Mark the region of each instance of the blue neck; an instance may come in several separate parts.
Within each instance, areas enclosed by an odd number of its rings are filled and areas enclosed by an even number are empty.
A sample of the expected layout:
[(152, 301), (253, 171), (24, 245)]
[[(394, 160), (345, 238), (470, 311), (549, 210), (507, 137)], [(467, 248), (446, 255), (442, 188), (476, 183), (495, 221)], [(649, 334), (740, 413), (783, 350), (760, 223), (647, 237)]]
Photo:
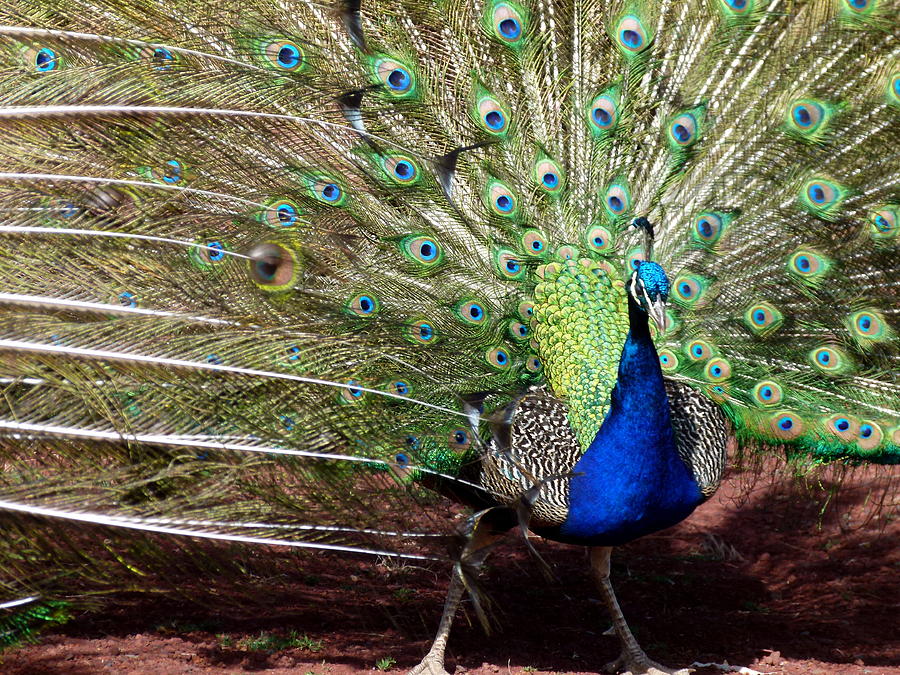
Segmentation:
[(610, 410), (590, 446), (574, 468), (576, 476), (570, 480), (569, 515), (556, 538), (587, 545), (617, 545), (674, 524), (685, 518), (703, 498), (697, 483), (677, 454), (663, 378), (657, 354), (650, 335), (647, 314), (633, 304), (629, 298), (630, 331), (624, 345), (619, 366), (617, 383), (612, 392)]

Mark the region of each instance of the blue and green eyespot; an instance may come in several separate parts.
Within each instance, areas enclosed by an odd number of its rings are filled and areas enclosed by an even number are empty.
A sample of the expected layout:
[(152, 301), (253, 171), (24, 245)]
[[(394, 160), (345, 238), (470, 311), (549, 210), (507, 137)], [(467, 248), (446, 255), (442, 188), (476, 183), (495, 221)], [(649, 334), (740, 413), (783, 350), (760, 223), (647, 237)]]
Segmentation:
[(764, 380), (757, 383), (752, 392), (753, 399), (756, 404), (765, 407), (777, 405), (783, 400), (783, 389), (778, 383), (771, 380)]
[(731, 216), (725, 213), (709, 212), (702, 212), (695, 217), (693, 224), (692, 231), (692, 236), (695, 241), (705, 246), (711, 246), (717, 243), (728, 228), (731, 221)]
[(418, 183), (421, 176), (417, 161), (407, 155), (397, 154), (381, 157), (381, 166), (384, 173), (391, 182), (400, 185), (413, 185)]
[(305, 68), (306, 62), (304, 51), (296, 41), (285, 39), (259, 41), (260, 52), (267, 65), (276, 70), (287, 72), (299, 72)]
[(650, 44), (652, 38), (637, 15), (631, 14), (626, 14), (619, 19), (615, 26), (612, 36), (615, 44), (626, 58), (633, 58), (645, 50)]
[(488, 4), (486, 16), (486, 23), (488, 32), (501, 43), (513, 48), (518, 48), (523, 45), (527, 29), (528, 20), (526, 10), (518, 4), (508, 1), (495, 1)]
[(207, 269), (215, 266), (225, 261), (227, 257), (227, 247), (225, 243), (220, 240), (200, 240), (195, 242), (195, 246), (190, 249), (189, 257), (196, 267), (203, 269)]
[(759, 335), (764, 335), (778, 328), (782, 323), (784, 318), (782, 313), (775, 307), (769, 303), (765, 302), (759, 302), (748, 307), (744, 314), (744, 323), (755, 333)]
[(850, 193), (847, 189), (838, 183), (824, 177), (813, 177), (804, 183), (798, 196), (798, 202), (803, 209), (820, 218), (827, 220), (834, 220), (839, 212), (842, 203)]
[(494, 214), (501, 217), (510, 219), (515, 218), (518, 214), (518, 198), (506, 184), (496, 179), (490, 179), (487, 184), (484, 193), (484, 200), (486, 204)]
[(547, 251), (547, 243), (545, 237), (538, 230), (528, 230), (520, 238), (522, 249), (526, 255), (538, 257), (544, 256)]
[(382, 56), (371, 59), (371, 66), (375, 81), (383, 85), (383, 90), (390, 96), (396, 98), (411, 98), (417, 96), (417, 79), (412, 67), (398, 59), (390, 57)]
[(619, 109), (620, 93), (618, 87), (610, 87), (594, 98), (589, 105), (587, 111), (587, 116), (589, 127), (596, 138), (601, 139), (607, 137), (615, 131), (619, 121)]
[(509, 130), (510, 118), (509, 110), (496, 98), (482, 88), (479, 88), (476, 96), (474, 116), (483, 130), (493, 136), (504, 137)]
[(373, 293), (360, 293), (351, 297), (346, 304), (346, 310), (357, 316), (364, 317), (369, 317), (373, 316), (379, 312), (381, 308), (380, 302), (377, 296)]
[(400, 240), (400, 246), (401, 250), (407, 258), (420, 264), (426, 267), (433, 267), (441, 263), (444, 257), (443, 251), (436, 238), (426, 235), (409, 235)]

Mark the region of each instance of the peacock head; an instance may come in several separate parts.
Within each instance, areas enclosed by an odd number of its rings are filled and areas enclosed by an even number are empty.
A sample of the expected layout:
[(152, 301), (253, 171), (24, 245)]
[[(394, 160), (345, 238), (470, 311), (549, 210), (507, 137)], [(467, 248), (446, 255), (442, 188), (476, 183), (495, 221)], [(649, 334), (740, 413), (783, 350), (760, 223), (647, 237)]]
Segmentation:
[(665, 330), (667, 322), (665, 307), (671, 287), (671, 283), (662, 267), (658, 263), (647, 261), (636, 261), (636, 266), (627, 285), (629, 296), (633, 303), (652, 318), (660, 330)]

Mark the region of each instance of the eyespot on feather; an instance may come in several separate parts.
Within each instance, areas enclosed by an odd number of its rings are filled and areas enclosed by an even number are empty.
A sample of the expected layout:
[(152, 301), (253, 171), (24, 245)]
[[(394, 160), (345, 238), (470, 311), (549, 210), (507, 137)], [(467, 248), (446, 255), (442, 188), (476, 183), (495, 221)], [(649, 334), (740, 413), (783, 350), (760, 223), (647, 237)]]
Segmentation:
[(262, 44), (262, 54), (267, 64), (278, 70), (289, 72), (297, 72), (303, 69), (305, 65), (305, 58), (303, 49), (294, 41), (281, 39)]
[(827, 116), (827, 111), (823, 103), (810, 99), (799, 99), (794, 101), (789, 105), (786, 115), (787, 130), (794, 131), (802, 137), (811, 137), (822, 128)]
[(299, 270), (299, 264), (293, 251), (279, 244), (273, 243), (264, 243), (253, 248), (248, 254), (248, 264), (251, 278), (258, 287), (268, 291), (280, 291), (289, 289), (295, 284)]
[(399, 98), (407, 98), (413, 96), (416, 90), (416, 81), (414, 73), (410, 67), (394, 58), (383, 57), (374, 59), (373, 66), (376, 81), (384, 85), (384, 89), (389, 95)]
[(823, 177), (813, 177), (804, 183), (798, 196), (798, 203), (802, 209), (824, 220), (834, 220), (839, 212), (842, 202), (848, 195), (848, 190), (836, 182)]
[(535, 230), (528, 230), (521, 238), (521, 244), (524, 251), (527, 255), (536, 256), (542, 256), (546, 254), (546, 240), (542, 234)]
[(509, 112), (502, 106), (498, 100), (489, 95), (483, 95), (478, 99), (476, 107), (477, 111), (477, 118), (482, 126), (489, 134), (497, 136), (502, 136), (507, 133), (509, 125)]
[(745, 325), (758, 335), (765, 335), (779, 328), (783, 322), (784, 318), (782, 313), (772, 305), (766, 302), (758, 302), (748, 307), (743, 316)]
[(418, 319), (409, 323), (406, 330), (405, 337), (414, 343), (423, 344), (433, 344), (437, 342), (438, 335), (433, 323), (426, 319)]
[(726, 15), (740, 17), (746, 16), (753, 11), (755, 4), (754, 0), (719, 0), (721, 8), (725, 11)]
[(332, 178), (325, 176), (313, 176), (308, 179), (309, 192), (312, 197), (321, 203), (331, 206), (343, 206), (346, 201), (346, 194), (338, 181)]
[(896, 237), (898, 230), (898, 207), (891, 205), (884, 205), (870, 213), (869, 220), (870, 224), (869, 233), (873, 239), (886, 241)]
[(270, 203), (268, 207), (262, 214), (262, 219), (268, 226), (278, 229), (292, 227), (298, 223), (301, 213), (299, 206), (294, 201), (285, 199), (280, 199)]
[(714, 352), (712, 347), (708, 342), (701, 340), (694, 340), (685, 347), (685, 352), (691, 361), (701, 361), (711, 358)]
[(344, 383), (351, 386), (341, 389), (341, 397), (345, 403), (357, 403), (364, 398), (365, 392), (353, 385), (359, 384), (354, 380), (349, 380)]
[(863, 451), (870, 451), (879, 447), (884, 439), (884, 433), (880, 425), (873, 421), (869, 420), (862, 420), (859, 426), (858, 437), (856, 443)]
[(363, 293), (355, 295), (347, 302), (346, 307), (349, 312), (361, 317), (371, 317), (377, 314), (381, 308), (380, 303), (376, 295), (372, 293)]
[(694, 144), (698, 139), (699, 124), (693, 113), (682, 113), (673, 119), (668, 126), (668, 135), (670, 140), (675, 146), (682, 147), (688, 147)]
[(463, 428), (456, 428), (449, 433), (448, 444), (451, 449), (458, 451), (462, 451), (468, 449), (472, 444), (471, 435), (471, 431)]
[(712, 382), (721, 382), (725, 381), (731, 377), (732, 371), (730, 363), (726, 360), (721, 358), (715, 358), (708, 361), (704, 370), (704, 373), (707, 379)]
[(827, 273), (830, 268), (831, 264), (830, 260), (824, 256), (810, 249), (801, 248), (796, 251), (789, 257), (787, 267), (789, 273), (799, 280), (814, 286), (821, 283), (822, 277)]
[(519, 341), (526, 340), (529, 336), (529, 329), (527, 325), (519, 321), (513, 320), (508, 323), (508, 332), (512, 339)]
[(63, 67), (63, 59), (61, 54), (58, 50), (48, 47), (27, 47), (22, 50), (22, 57), (29, 68), (34, 72), (43, 74), (57, 70)]
[(847, 357), (841, 351), (834, 347), (830, 346), (821, 346), (809, 352), (809, 360), (812, 365), (820, 371), (829, 374), (839, 374), (845, 372), (851, 367)]
[(496, 180), (492, 180), (487, 183), (485, 194), (485, 200), (488, 206), (494, 214), (504, 218), (513, 218), (517, 216), (518, 208), (518, 201), (515, 195), (506, 185)]
[(589, 248), (594, 251), (600, 253), (610, 251), (613, 244), (613, 238), (609, 230), (602, 226), (595, 226), (586, 231), (585, 238), (586, 242)]
[(558, 194), (563, 188), (564, 182), (562, 169), (553, 160), (545, 159), (536, 163), (534, 171), (534, 176), (537, 183), (540, 188), (547, 193), (553, 195)]
[(679, 365), (679, 361), (675, 353), (668, 349), (660, 349), (658, 353), (660, 364), (663, 371), (672, 372), (677, 370)]
[(405, 397), (410, 395), (412, 391), (412, 386), (407, 380), (393, 380), (387, 384), (386, 389), (388, 392), (396, 395)]
[(614, 182), (605, 190), (604, 199), (604, 207), (611, 218), (615, 219), (625, 215), (629, 210), (631, 206), (631, 196), (626, 184), (619, 182)]
[(827, 432), (837, 437), (844, 442), (851, 442), (857, 438), (859, 433), (859, 422), (851, 416), (843, 414), (837, 414), (828, 417), (823, 420), (823, 425)]
[(486, 361), (493, 367), (501, 370), (505, 370), (509, 368), (511, 359), (509, 354), (504, 348), (497, 347), (486, 352), (485, 357)]
[(543, 367), (542, 363), (537, 355), (532, 354), (527, 357), (525, 361), (525, 366), (526, 370), (530, 373), (537, 373), (541, 371)]
[(433, 267), (441, 263), (444, 257), (443, 251), (436, 238), (424, 235), (409, 235), (400, 240), (400, 248), (407, 258), (426, 267)]
[(562, 245), (556, 250), (555, 255), (557, 258), (564, 261), (577, 259), (579, 255), (579, 252), (577, 248), (571, 245)]
[(729, 223), (729, 218), (721, 214), (710, 212), (702, 212), (693, 220), (692, 235), (693, 239), (702, 245), (711, 246), (718, 242), (727, 228)]
[(777, 383), (771, 380), (764, 380), (757, 383), (752, 392), (754, 402), (760, 406), (767, 407), (780, 404), (783, 398), (783, 391), (781, 386)]
[(592, 132), (596, 136), (601, 138), (611, 133), (616, 127), (619, 121), (618, 100), (618, 91), (615, 89), (610, 89), (594, 98), (589, 106), (588, 115), (588, 122)]
[(631, 14), (627, 14), (620, 19), (616, 25), (613, 38), (616, 45), (625, 56), (630, 58), (635, 56), (647, 48), (651, 42), (647, 32), (639, 18), (635, 15)]
[(417, 163), (411, 158), (405, 155), (392, 155), (382, 158), (382, 168), (387, 177), (394, 183), (402, 185), (411, 185), (418, 182), (420, 175)]
[(790, 411), (782, 411), (772, 415), (769, 419), (769, 430), (774, 437), (781, 440), (791, 440), (803, 434), (805, 429), (805, 425), (802, 417)]
[(874, 342), (882, 341), (893, 337), (894, 333), (890, 329), (881, 313), (873, 309), (866, 309), (852, 313), (848, 318), (847, 326), (852, 336), (856, 338), (858, 342), (864, 345)]
[(489, 22), (492, 34), (502, 43), (512, 47), (520, 47), (524, 40), (527, 27), (527, 20), (524, 9), (512, 3), (506, 2), (495, 2), (490, 9), (489, 16)]
[(519, 280), (525, 277), (526, 268), (523, 264), (519, 256), (514, 252), (507, 249), (498, 249), (494, 256), (495, 268), (501, 278), (512, 280)]
[(219, 240), (200, 240), (190, 249), (189, 256), (193, 264), (202, 269), (208, 269), (226, 261), (228, 248), (225, 243)]
[(677, 303), (687, 306), (692, 306), (697, 304), (704, 297), (708, 286), (708, 282), (700, 276), (692, 274), (683, 274), (676, 277), (672, 286), (672, 299)]
[(473, 300), (466, 300), (461, 302), (456, 306), (455, 311), (457, 317), (467, 324), (474, 325), (481, 325), (485, 323), (488, 318), (488, 314), (483, 303)]

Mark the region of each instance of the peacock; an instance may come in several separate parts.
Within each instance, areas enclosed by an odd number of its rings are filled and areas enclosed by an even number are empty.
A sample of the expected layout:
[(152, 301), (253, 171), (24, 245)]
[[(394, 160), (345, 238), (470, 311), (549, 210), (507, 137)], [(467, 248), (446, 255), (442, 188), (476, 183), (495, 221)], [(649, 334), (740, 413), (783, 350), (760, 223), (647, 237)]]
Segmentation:
[[(441, 674), (453, 616), (468, 591), (480, 613), (477, 568), (510, 530), (590, 548), (591, 571), (623, 648), (613, 671), (674, 673), (648, 658), (630, 631), (609, 582), (611, 549), (681, 521), (718, 488), (730, 448), (745, 453), (777, 450), (803, 465), (900, 462), (898, 219), (900, 215), (900, 6), (889, 0), (219, 0), (3, 0), (0, 4), (0, 271), (0, 516), (4, 528), (0, 601), (7, 610), (140, 589), (143, 569), (197, 553), (204, 539), (452, 562), (449, 594), (433, 646), (413, 673)], [(453, 524), (446, 498), (469, 509), (461, 527)]]

